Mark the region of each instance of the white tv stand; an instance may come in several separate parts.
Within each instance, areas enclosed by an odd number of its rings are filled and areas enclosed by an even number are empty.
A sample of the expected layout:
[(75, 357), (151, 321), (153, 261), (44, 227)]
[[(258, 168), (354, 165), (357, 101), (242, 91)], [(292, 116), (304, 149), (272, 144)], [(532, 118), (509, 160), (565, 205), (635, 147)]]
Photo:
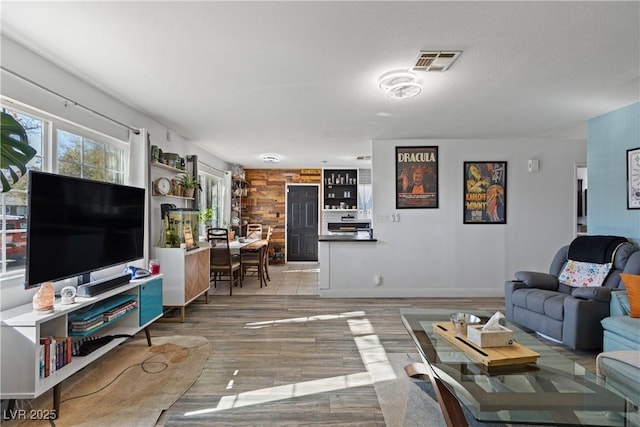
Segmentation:
[(34, 399), (53, 387), (53, 405), (52, 418), (59, 416), (61, 385), (63, 381), (113, 349), (128, 338), (117, 338), (86, 356), (73, 357), (71, 362), (44, 378), (40, 378), (39, 353), (40, 337), (52, 336), (80, 338), (69, 333), (69, 316), (78, 310), (98, 309), (112, 297), (120, 295), (131, 295), (137, 300), (138, 308), (125, 315), (92, 330), (85, 335), (99, 336), (120, 334), (133, 335), (144, 329), (149, 347), (151, 342), (148, 326), (162, 316), (162, 274), (140, 279), (93, 297), (76, 297), (76, 303), (63, 306), (57, 298), (53, 313), (38, 314), (33, 311), (32, 304), (28, 304), (0, 312), (0, 341), (2, 345), (0, 349), (0, 399)]

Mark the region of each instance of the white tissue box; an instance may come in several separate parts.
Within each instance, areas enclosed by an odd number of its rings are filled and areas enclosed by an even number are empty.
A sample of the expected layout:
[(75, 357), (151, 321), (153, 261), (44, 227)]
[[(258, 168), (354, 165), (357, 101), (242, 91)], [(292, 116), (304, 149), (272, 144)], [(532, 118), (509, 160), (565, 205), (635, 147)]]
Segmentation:
[(482, 329), (483, 325), (467, 325), (467, 339), (471, 342), (481, 347), (496, 347), (509, 346), (513, 344), (513, 331), (499, 324), (500, 330), (493, 331), (483, 331)]

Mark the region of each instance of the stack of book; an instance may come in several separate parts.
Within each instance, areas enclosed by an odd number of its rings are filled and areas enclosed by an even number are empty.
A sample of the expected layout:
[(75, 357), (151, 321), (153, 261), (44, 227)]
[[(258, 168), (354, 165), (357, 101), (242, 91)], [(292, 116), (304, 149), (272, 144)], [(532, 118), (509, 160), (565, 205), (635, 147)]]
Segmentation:
[(137, 308), (137, 300), (131, 300), (114, 308), (103, 313), (103, 321), (106, 322), (112, 321), (125, 314), (132, 310)]
[(49, 376), (59, 369), (71, 362), (72, 358), (72, 342), (71, 337), (48, 336), (40, 338), (39, 353), (39, 358), (40, 378), (44, 378)]
[(100, 313), (87, 319), (76, 319), (78, 320), (71, 319), (69, 323), (69, 331), (72, 333), (76, 333), (87, 332), (92, 330), (100, 326), (104, 323), (104, 318), (103, 313)]

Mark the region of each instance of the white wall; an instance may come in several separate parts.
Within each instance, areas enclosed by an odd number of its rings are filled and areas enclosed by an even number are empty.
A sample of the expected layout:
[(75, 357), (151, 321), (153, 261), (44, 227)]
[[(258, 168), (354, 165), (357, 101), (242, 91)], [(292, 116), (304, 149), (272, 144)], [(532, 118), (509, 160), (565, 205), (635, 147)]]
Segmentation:
[[(450, 297), (503, 296), (503, 284), (518, 270), (547, 271), (550, 261), (559, 247), (570, 242), (575, 237), (575, 163), (586, 163), (586, 141), (564, 140), (379, 140), (372, 143), (374, 234), (379, 241), (373, 244), (351, 244), (343, 244), (340, 249), (349, 252), (340, 257), (346, 260), (342, 265), (331, 264), (331, 289), (323, 292), (323, 296), (445, 296)], [(507, 225), (463, 225), (463, 161), (507, 161)], [(439, 146), (439, 209), (395, 209), (395, 146), (434, 145)], [(538, 158), (540, 167), (539, 172), (529, 173), (526, 161), (531, 158)], [(383, 222), (379, 220), (391, 214), (399, 214), (400, 222)], [(382, 286), (374, 285), (374, 274), (383, 275)]]
[[(108, 94), (75, 77), (69, 73), (2, 34), (0, 41), (2, 48), (0, 52), (2, 66), (64, 96), (132, 127), (146, 129), (151, 135), (151, 143), (158, 145), (164, 150), (187, 154), (197, 154), (200, 160), (220, 169), (231, 169), (229, 164), (207, 153), (193, 142), (187, 141), (164, 126)], [(0, 74), (0, 90), (2, 95), (34, 108), (116, 138), (130, 142), (130, 160), (127, 184), (147, 188), (150, 192), (147, 143), (142, 134), (136, 135), (121, 127), (82, 109), (65, 102), (60, 98), (49, 93), (2, 70)], [(0, 280), (0, 310), (30, 302), (35, 290), (25, 291), (23, 286), (24, 278), (20, 276)], [(157, 229), (159, 221), (159, 201), (152, 198), (149, 210), (151, 217), (151, 231), (148, 240), (153, 246), (157, 239)], [(146, 259), (140, 264), (146, 264)]]

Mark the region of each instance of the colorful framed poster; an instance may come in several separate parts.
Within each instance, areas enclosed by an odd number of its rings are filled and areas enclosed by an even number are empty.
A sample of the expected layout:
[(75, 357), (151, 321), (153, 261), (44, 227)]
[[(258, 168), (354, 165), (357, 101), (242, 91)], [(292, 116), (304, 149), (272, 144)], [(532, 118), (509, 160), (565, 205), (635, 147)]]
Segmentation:
[(464, 161), (464, 189), (463, 210), (464, 224), (506, 224), (507, 198), (507, 161), (476, 162)]
[(396, 209), (415, 208), (438, 208), (438, 146), (406, 146), (404, 147), (396, 147), (396, 177), (397, 181), (396, 188)]
[(640, 209), (640, 147), (627, 150), (627, 209)]

